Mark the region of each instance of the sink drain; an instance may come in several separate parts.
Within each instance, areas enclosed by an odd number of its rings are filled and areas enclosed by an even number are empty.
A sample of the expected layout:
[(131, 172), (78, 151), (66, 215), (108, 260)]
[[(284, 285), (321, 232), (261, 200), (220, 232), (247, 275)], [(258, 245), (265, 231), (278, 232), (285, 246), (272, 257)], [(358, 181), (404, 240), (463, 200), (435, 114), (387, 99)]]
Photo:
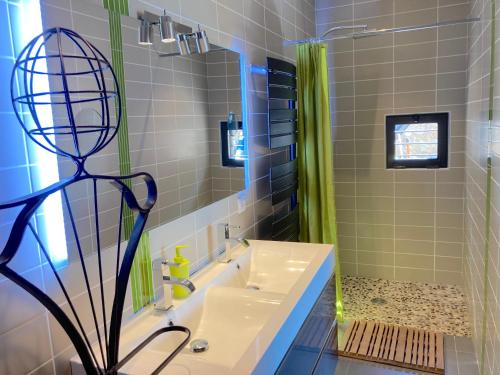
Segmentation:
[(383, 305), (387, 304), (387, 302), (384, 298), (378, 297), (371, 299), (371, 303), (375, 305)]
[(207, 351), (209, 348), (208, 341), (203, 339), (194, 339), (190, 344), (190, 348), (193, 353), (201, 353)]
[(246, 289), (255, 290), (260, 290), (260, 287), (256, 285), (247, 285)]

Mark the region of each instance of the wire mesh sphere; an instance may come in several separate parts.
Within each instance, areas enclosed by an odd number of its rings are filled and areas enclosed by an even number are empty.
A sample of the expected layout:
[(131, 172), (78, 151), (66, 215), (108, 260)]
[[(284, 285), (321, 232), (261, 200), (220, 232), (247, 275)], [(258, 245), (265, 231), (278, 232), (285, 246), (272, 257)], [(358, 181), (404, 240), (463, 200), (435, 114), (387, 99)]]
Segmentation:
[(65, 28), (53, 28), (45, 31), (28, 43), (19, 56), (12, 71), (11, 82), (11, 97), (16, 115), (23, 128), (31, 139), (44, 148), (59, 155), (69, 157), (81, 163), (89, 156), (104, 148), (113, 138), (118, 130), (121, 117), (120, 95), (117, 80), (111, 65), (103, 54), (92, 44), (73, 31)]

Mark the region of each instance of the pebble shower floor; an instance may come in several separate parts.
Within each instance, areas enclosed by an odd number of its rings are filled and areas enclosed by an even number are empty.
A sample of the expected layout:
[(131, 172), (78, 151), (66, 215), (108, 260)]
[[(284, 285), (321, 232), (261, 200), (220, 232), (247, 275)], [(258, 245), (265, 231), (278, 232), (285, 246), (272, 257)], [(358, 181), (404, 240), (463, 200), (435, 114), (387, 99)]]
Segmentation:
[[(370, 320), (441, 332), (455, 336), (471, 336), (471, 330), (468, 309), (464, 294), (460, 287), (449, 285), (443, 285), (401, 281), (397, 281), (350, 276), (345, 276), (342, 281), (344, 297), (344, 315), (347, 320), (359, 319)], [(382, 298), (387, 302), (384, 304), (375, 304), (370, 301), (375, 298)]]

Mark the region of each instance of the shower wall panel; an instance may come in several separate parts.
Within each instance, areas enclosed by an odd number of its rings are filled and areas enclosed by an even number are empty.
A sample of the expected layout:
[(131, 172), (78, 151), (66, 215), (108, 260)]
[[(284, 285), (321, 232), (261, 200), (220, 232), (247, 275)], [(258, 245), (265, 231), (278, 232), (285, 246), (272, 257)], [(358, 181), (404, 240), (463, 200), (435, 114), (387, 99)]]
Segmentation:
[[(329, 41), (331, 115), (334, 141), (335, 179), (340, 255), (344, 274), (391, 279), (456, 284), (463, 284), (465, 104), (467, 55), (467, 24), (428, 30), (385, 35), (355, 40), (350, 38)], [(388, 28), (432, 23), (467, 18), (470, 4), (463, 0), (438, 1), (388, 0), (367, 1), (321, 0), (316, 2), (317, 35), (336, 25), (367, 24), (369, 28)], [(385, 168), (385, 115), (425, 112), (451, 112), (449, 169), (417, 169), (397, 170)]]

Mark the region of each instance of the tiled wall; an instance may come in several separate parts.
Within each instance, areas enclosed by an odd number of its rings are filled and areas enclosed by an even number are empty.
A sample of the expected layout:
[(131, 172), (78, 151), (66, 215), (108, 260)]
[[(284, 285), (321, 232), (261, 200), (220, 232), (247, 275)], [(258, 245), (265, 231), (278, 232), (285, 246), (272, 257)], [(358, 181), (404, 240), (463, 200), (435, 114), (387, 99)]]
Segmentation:
[[(186, 253), (196, 266), (210, 259), (217, 247), (217, 222), (228, 222), (242, 226), (239, 234), (254, 238), (266, 238), (269, 234), (272, 208), (269, 196), (269, 157), (267, 147), (267, 115), (266, 82), (264, 77), (250, 75), (249, 64), (265, 65), (267, 55), (294, 59), (293, 47), (285, 50), (282, 44), (283, 39), (303, 38), (314, 33), (314, 1), (300, 0), (285, 0), (265, 1), (256, 0), (220, 1), (204, 0), (141, 1), (130, 0), (130, 14), (135, 15), (137, 10), (147, 9), (159, 13), (164, 7), (180, 22), (194, 26), (198, 23), (208, 30), (209, 39), (218, 45), (238, 51), (245, 56), (250, 154), (250, 190), (240, 197), (234, 195), (183, 217), (151, 232), (151, 243), (154, 256), (158, 256), (164, 246), (169, 253), (175, 243), (186, 243), (191, 246)], [(3, 307), (0, 325), (0, 374), (65, 374), (68, 370), (68, 360), (74, 353), (62, 331), (34, 299), (5, 279), (0, 279), (0, 297)], [(96, 33), (107, 30), (106, 12), (97, 11), (91, 4), (102, 6), (100, 0), (44, 0), (43, 7), (47, 24), (57, 24), (73, 28), (92, 40), (109, 58), (107, 39)], [(29, 186), (27, 178), (27, 165), (23, 154), (1, 152), (2, 200), (5, 188), (17, 196), (23, 193), (22, 189)], [(15, 263), (16, 267), (37, 284), (55, 293), (54, 282), (46, 265), (42, 265), (38, 255), (22, 253)], [(10, 118), (8, 126), (13, 135), (11, 139), (24, 148), (23, 137), (9, 109), (8, 80), (1, 80), (0, 85), (2, 104), (0, 111), (1, 119)], [(70, 294), (75, 297), (82, 308), (85, 299), (79, 274), (70, 266), (63, 271), (63, 278), (71, 284)], [(93, 168), (102, 168), (101, 172), (118, 173), (118, 161), (116, 148), (110, 147), (108, 152), (115, 155), (110, 163), (92, 163)], [(9, 45), (1, 43), (1, 61), (7, 65), (6, 71), (12, 66), (14, 53)], [(7, 1), (0, 0), (0, 14), (3, 20), (9, 19), (4, 14)], [(15, 183), (11, 188), (5, 184), (9, 175)], [(106, 287), (113, 285), (113, 275), (108, 275)], [(126, 304), (130, 313), (131, 303), (129, 297)]]
[[(464, 145), (467, 26), (459, 25), (430, 30), (385, 35), (356, 40), (346, 39), (329, 42), (331, 112), (333, 121), (334, 143), (335, 180), (340, 255), (344, 274), (402, 280), (462, 284), (464, 177)], [(449, 169), (433, 170), (385, 170), (385, 115), (399, 113), (437, 112), (451, 112), (451, 128)], [(448, 20), (466, 18), (468, 7), (467, 0), (434, 1), (394, 0), (355, 1), (347, 0), (317, 0), (316, 5), (316, 18), (318, 35), (334, 25), (366, 24), (371, 28), (387, 28), (431, 23)]]
[[(470, 11), (472, 17), (480, 17), (481, 21), (470, 26), (468, 46), (469, 60), (467, 95), (466, 152), (465, 270), (466, 289), (473, 320), (473, 336), (476, 355), (483, 368), (483, 374), (496, 374), (500, 372), (500, 362), (498, 354), (500, 350), (500, 313), (499, 288), (500, 283), (499, 264), (500, 234), (500, 199), (499, 153), (498, 146), (500, 135), (499, 130), (500, 107), (498, 97), (500, 90), (498, 50), (499, 46), (498, 11), (500, 2), (495, 1), (496, 13), (495, 57), (493, 67), (491, 63), (492, 21), (491, 1), (486, 0), (471, 1)], [(491, 157), (491, 200), (487, 197), (488, 177), (488, 153), (489, 149)], [(490, 89), (491, 67), (494, 73), (494, 90), (490, 101)], [(491, 104), (493, 116), (490, 129), (488, 112)], [(489, 204), (490, 215), (486, 212)], [(489, 245), (485, 241), (489, 237)], [(489, 221), (489, 230), (486, 226)]]

